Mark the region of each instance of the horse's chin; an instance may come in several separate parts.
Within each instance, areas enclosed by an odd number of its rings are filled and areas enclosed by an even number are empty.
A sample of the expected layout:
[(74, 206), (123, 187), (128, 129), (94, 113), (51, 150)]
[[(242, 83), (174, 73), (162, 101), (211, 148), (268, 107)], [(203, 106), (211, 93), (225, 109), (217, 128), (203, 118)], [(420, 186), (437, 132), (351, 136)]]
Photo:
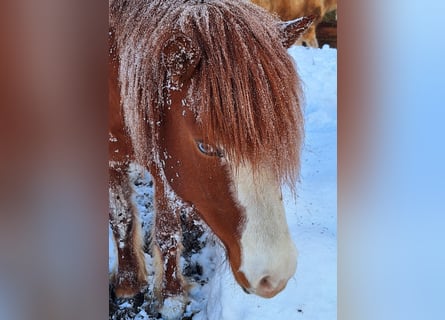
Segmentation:
[(263, 298), (268, 298), (266, 299), (272, 298), (282, 291), (285, 287), (287, 285), (282, 286), (280, 289), (272, 291), (265, 291), (263, 292), (259, 291), (255, 291), (251, 289), (249, 290), (244, 287), (240, 285), (240, 286), (242, 289), (246, 294), (253, 294)]

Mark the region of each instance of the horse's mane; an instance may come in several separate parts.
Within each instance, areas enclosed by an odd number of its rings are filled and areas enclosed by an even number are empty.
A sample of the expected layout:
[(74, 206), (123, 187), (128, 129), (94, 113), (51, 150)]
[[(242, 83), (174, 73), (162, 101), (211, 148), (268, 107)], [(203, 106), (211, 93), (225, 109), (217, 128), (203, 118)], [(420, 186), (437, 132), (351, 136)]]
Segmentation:
[[(167, 74), (166, 66), (162, 64), (162, 40), (177, 31), (181, 32), (198, 44), (201, 51), (201, 59), (193, 76), (187, 101), (199, 119), (207, 119), (200, 122), (206, 135), (205, 139), (223, 148), (229, 159), (236, 165), (248, 160), (256, 168), (267, 165), (272, 168), (278, 179), (294, 184), (299, 170), (299, 157), (303, 134), (303, 120), (301, 108), (300, 83), (291, 59), (282, 45), (276, 19), (247, 1), (211, 0), (172, 0), (168, 1), (124, 0), (110, 0), (110, 27), (114, 31), (120, 64), (121, 97), (128, 128), (132, 137), (137, 157), (142, 161), (152, 161), (156, 155), (156, 140), (158, 136), (158, 121), (162, 121), (162, 111), (165, 104), (165, 86)], [(147, 145), (152, 149), (147, 152)]]

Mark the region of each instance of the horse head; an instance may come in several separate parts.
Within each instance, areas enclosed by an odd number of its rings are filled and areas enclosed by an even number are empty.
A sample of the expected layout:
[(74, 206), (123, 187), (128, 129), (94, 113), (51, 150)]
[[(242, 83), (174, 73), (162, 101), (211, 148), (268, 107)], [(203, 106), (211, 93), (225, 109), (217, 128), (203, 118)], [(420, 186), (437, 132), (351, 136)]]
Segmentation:
[[(162, 47), (162, 64), (166, 66), (163, 81), (163, 114), (157, 123), (158, 157), (155, 164), (162, 173), (162, 178), (181, 201), (194, 208), (225, 246), (235, 279), (246, 292), (269, 298), (281, 291), (295, 272), (297, 263), (297, 251), (289, 233), (282, 199), (281, 186), (290, 167), (298, 167), (299, 150), (302, 137), (300, 107), (295, 99), (297, 80), (290, 58), (286, 57), (286, 67), (293, 70), (274, 69), (266, 63), (267, 57), (248, 62), (236, 59), (243, 57), (230, 56), (237, 61), (224, 66), (224, 59), (239, 50), (228, 42), (222, 45), (220, 67), (208, 57), (216, 52), (206, 41), (180, 30), (167, 36)], [(310, 17), (276, 25), (278, 37), (271, 46), (281, 46), (280, 53), (284, 52), (310, 25), (315, 17)], [(277, 92), (284, 95), (276, 99), (272, 96), (267, 99), (259, 95), (272, 95)], [(247, 73), (246, 78), (237, 81), (238, 73)], [(251, 69), (243, 69), (246, 62)], [(253, 45), (250, 50), (261, 50)], [(263, 88), (266, 92), (256, 91)], [(263, 87), (260, 82), (267, 82)], [(296, 83), (285, 83), (289, 80)], [(284, 93), (280, 87), (288, 91)]]

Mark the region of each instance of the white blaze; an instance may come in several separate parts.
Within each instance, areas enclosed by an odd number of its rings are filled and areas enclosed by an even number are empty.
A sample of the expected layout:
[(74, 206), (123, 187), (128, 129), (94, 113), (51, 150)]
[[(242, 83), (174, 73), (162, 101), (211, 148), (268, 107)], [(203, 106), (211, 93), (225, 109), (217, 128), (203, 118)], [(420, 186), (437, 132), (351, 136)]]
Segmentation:
[(240, 269), (245, 275), (251, 286), (251, 292), (255, 293), (262, 279), (266, 277), (273, 288), (284, 284), (295, 274), (297, 258), (297, 250), (291, 239), (288, 228), (279, 183), (275, 181), (270, 171), (260, 171), (253, 175), (251, 167), (247, 165), (241, 165), (233, 174), (234, 194), (240, 205), (245, 209), (246, 219), (244, 228), (241, 235), (241, 265)]

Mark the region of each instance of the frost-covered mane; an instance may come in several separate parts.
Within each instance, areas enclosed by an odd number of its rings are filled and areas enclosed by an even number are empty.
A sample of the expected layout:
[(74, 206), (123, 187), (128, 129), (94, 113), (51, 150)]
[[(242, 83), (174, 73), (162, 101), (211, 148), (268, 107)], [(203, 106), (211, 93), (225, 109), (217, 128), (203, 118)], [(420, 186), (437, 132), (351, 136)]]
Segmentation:
[[(301, 109), (300, 84), (293, 64), (281, 42), (276, 20), (247, 1), (207, 0), (172, 0), (168, 1), (162, 0), (110, 0), (110, 27), (114, 31), (120, 66), (119, 75), (122, 102), (125, 112), (126, 121), (139, 161), (150, 161), (155, 157), (159, 126), (166, 103), (166, 83), (168, 83), (166, 66), (161, 63), (164, 40), (177, 32), (181, 32), (198, 44), (202, 56), (191, 79), (189, 94), (186, 103), (192, 109), (204, 131), (206, 140), (220, 146), (235, 165), (247, 160), (255, 166), (269, 165), (280, 180), (293, 183), (299, 169), (299, 157), (303, 131), (303, 122)], [(147, 146), (152, 149), (146, 152)]]

